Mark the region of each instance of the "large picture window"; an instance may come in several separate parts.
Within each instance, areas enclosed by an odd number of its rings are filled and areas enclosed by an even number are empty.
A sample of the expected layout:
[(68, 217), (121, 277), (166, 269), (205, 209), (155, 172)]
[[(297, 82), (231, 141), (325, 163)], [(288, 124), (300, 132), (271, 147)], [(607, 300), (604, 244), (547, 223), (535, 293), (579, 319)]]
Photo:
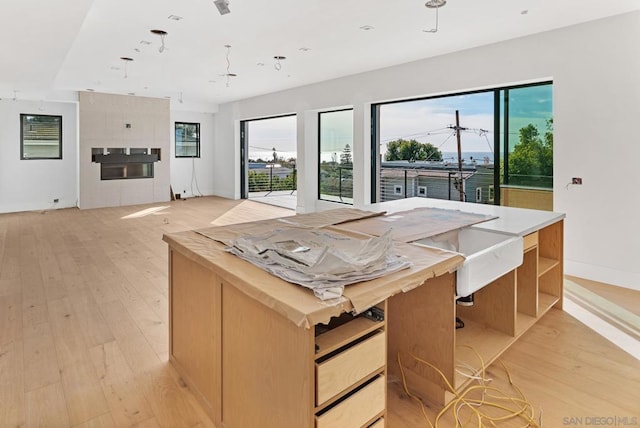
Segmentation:
[(241, 194), (243, 198), (253, 198), (278, 197), (286, 206), (295, 207), (297, 182), (297, 115), (288, 115), (269, 117), (241, 121)]
[(62, 159), (62, 116), (42, 115), (20, 114), (21, 126), (21, 159)]
[(353, 204), (353, 161), (352, 157), (353, 139), (353, 109), (343, 110), (319, 113), (319, 182), (318, 199), (323, 200)]
[(175, 158), (181, 158), (185, 157), (190, 158), (200, 158), (200, 123), (195, 123), (175, 122)]
[(552, 82), (503, 87), (493, 89), (377, 104), (372, 109), (373, 136), (372, 141), (372, 176), (378, 179), (372, 183), (372, 203), (417, 196), (460, 201), (552, 210), (553, 192), (553, 143)]

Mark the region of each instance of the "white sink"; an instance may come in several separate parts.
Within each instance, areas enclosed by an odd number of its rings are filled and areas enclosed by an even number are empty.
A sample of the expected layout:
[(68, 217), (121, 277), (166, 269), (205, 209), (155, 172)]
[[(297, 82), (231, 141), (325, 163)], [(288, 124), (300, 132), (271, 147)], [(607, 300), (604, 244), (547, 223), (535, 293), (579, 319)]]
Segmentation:
[(414, 244), (457, 252), (465, 256), (465, 260), (456, 273), (456, 291), (457, 297), (465, 297), (471, 294), (522, 264), (523, 258), (523, 237), (509, 235), (470, 228), (464, 228), (414, 242)]

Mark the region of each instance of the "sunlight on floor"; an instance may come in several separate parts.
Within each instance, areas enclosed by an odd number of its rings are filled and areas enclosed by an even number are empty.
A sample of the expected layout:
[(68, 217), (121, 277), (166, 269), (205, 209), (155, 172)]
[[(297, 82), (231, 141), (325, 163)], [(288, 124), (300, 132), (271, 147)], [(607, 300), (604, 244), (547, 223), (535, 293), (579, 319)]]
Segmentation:
[(240, 223), (257, 220), (261, 220), (292, 215), (296, 213), (291, 210), (276, 206), (271, 206), (258, 203), (252, 200), (245, 200), (243, 201), (215, 219), (210, 223), (211, 225), (218, 226)]
[(139, 218), (144, 217), (149, 215), (153, 215), (167, 208), (169, 208), (169, 206), (161, 206), (157, 207), (153, 207), (139, 211), (123, 217), (120, 218), (123, 219), (128, 219)]
[(565, 279), (565, 297), (563, 307), (564, 311), (629, 354), (640, 360), (640, 317), (603, 298), (599, 297), (573, 282)]

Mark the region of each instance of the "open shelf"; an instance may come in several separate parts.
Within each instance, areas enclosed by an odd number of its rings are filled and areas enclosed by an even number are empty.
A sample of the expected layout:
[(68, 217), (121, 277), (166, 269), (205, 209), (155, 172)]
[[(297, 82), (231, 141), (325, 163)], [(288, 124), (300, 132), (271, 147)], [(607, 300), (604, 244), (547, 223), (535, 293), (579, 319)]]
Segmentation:
[(548, 272), (556, 266), (559, 265), (559, 261), (557, 260), (544, 257), (540, 256), (538, 260), (538, 275), (541, 276)]
[(516, 328), (517, 336), (521, 335), (532, 326), (537, 322), (538, 318), (518, 311), (517, 315), (516, 324)]
[[(456, 366), (463, 365), (472, 367), (476, 372), (480, 370), (483, 363), (486, 369), (515, 339), (515, 337), (485, 326), (486, 325), (468, 320), (463, 320), (465, 324), (464, 328), (456, 330), (456, 349), (455, 362)], [(457, 390), (467, 384), (470, 379), (456, 372), (454, 386)], [(482, 364), (476, 353), (477, 352), (482, 359)], [(463, 368), (466, 373), (470, 371), (467, 369)]]
[(538, 317), (541, 317), (543, 315), (560, 300), (560, 297), (551, 295), (547, 293), (541, 292), (540, 291), (538, 299), (539, 303), (538, 312)]

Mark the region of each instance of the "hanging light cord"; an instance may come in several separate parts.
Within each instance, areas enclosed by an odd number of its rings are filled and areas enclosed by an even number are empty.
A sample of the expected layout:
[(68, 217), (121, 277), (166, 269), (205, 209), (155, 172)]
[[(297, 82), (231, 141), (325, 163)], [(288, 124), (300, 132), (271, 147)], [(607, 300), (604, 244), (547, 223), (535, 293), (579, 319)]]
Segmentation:
[(227, 65), (226, 72), (227, 70), (226, 77), (226, 87), (229, 87), (230, 77), (230, 60), (229, 58), (231, 46), (229, 45), (225, 45), (226, 49), (227, 47), (226, 59)]
[[(439, 9), (441, 6), (442, 5), (437, 5), (433, 8), (435, 8), (435, 13), (436, 17), (435, 22), (435, 28), (434, 28), (427, 30), (422, 30), (425, 32), (432, 33), (436, 33), (438, 32), (439, 24)], [(428, 5), (432, 2), (428, 2), (427, 5), (429, 7), (434, 7)]]

